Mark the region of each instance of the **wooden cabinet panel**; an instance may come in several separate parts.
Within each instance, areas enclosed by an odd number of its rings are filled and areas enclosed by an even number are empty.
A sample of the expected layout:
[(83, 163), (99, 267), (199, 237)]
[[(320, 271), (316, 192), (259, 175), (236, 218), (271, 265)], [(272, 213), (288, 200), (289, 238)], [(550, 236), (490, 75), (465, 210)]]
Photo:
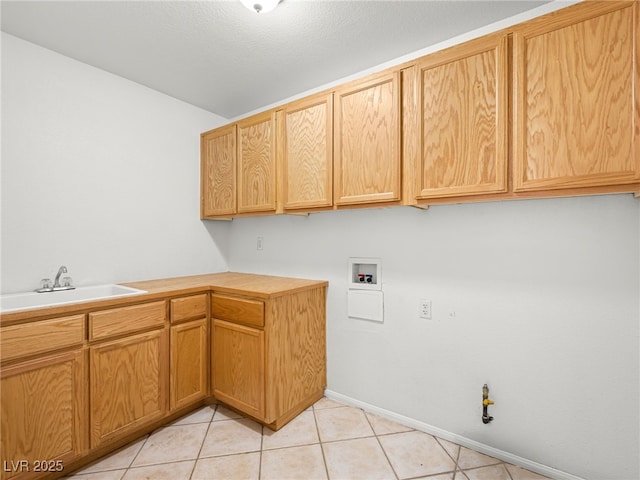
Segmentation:
[(205, 398), (208, 394), (208, 363), (209, 365), (208, 318), (198, 320), (171, 326), (170, 337), (171, 348), (170, 359), (171, 364), (170, 373), (170, 406), (172, 410), (177, 409)]
[(284, 209), (290, 209), (323, 207), (332, 206), (333, 130), (333, 94), (323, 94), (289, 104), (284, 108), (284, 139), (283, 157)]
[(421, 129), (417, 129), (420, 141), (420, 165), (417, 174), (420, 180), (418, 198), (440, 197), (503, 192), (507, 190), (508, 112), (508, 78), (507, 35), (502, 33), (491, 35), (424, 57), (418, 64), (419, 105)]
[[(1, 478), (31, 478), (43, 475), (33, 471), (35, 462), (52, 461), (55, 472), (59, 465), (65, 465), (83, 454), (87, 448), (87, 390), (86, 349), (72, 351), (18, 364), (2, 370), (1, 383), (0, 449), (3, 466)], [(21, 467), (20, 461), (26, 461), (29, 469), (20, 473)]]
[(276, 298), (269, 302), (268, 314), (273, 320), (269, 322), (266, 379), (266, 418), (277, 419), (285, 417), (301, 405), (305, 405), (315, 396), (322, 396), (326, 385), (326, 288), (322, 287)]
[(246, 413), (259, 419), (264, 419), (265, 407), (264, 362), (264, 331), (243, 326), (220, 320), (213, 319), (212, 346), (212, 385), (213, 395), (220, 400)]
[(204, 293), (205, 294), (196, 295), (174, 299), (170, 300), (170, 317), (172, 323), (177, 323), (183, 321), (206, 317), (208, 312), (208, 294)]
[(236, 214), (236, 126), (232, 125), (201, 134), (201, 217), (204, 218)]
[(212, 316), (217, 319), (230, 321), (248, 325), (260, 327), (264, 326), (264, 302), (257, 300), (220, 294), (212, 294)]
[(166, 304), (164, 301), (156, 302), (137, 305), (96, 312), (89, 314), (89, 340), (94, 340), (156, 328), (162, 327), (166, 319)]
[(96, 345), (90, 348), (91, 438), (91, 446), (94, 448), (110, 439), (127, 433), (148, 422), (162, 418), (167, 412), (168, 360), (167, 328)]
[(242, 213), (268, 211), (276, 211), (276, 164), (275, 160), (276, 144), (275, 112), (267, 112), (243, 120), (237, 123), (237, 129), (238, 143), (237, 147), (238, 177), (237, 185), (238, 193), (238, 212)]
[(636, 2), (585, 2), (521, 25), (514, 32), (515, 92), (515, 136), (514, 191), (555, 189), (631, 183), (640, 180), (640, 72), (639, 59), (640, 5)]
[(82, 345), (85, 337), (85, 314), (65, 317), (0, 328), (0, 360), (5, 361), (78, 345)]
[(398, 71), (368, 78), (366, 81), (349, 84), (336, 90), (335, 94), (334, 191), (334, 203), (338, 205), (360, 204), (364, 203), (398, 201), (401, 197), (400, 112), (400, 84)]

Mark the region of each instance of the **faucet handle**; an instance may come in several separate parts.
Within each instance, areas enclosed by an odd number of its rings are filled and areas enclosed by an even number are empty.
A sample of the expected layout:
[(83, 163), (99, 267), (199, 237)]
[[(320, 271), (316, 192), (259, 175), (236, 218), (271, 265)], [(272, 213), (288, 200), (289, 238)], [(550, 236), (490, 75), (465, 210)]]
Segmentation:
[(72, 280), (71, 277), (67, 276), (62, 278), (62, 286), (66, 287), (70, 287), (71, 285)]

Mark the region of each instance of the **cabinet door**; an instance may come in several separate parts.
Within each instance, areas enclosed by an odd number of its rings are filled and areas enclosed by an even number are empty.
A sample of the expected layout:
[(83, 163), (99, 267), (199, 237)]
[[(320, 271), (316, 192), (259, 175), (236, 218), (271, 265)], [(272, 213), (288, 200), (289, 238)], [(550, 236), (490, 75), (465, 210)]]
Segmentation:
[(342, 205), (396, 201), (401, 199), (400, 108), (400, 84), (398, 71), (370, 78), (365, 81), (347, 85), (335, 91), (335, 99), (334, 190), (335, 204)]
[(507, 190), (507, 136), (508, 100), (507, 35), (499, 32), (425, 57), (418, 65), (419, 104), (421, 129), (419, 154), (420, 162), (417, 174), (420, 182), (418, 198), (440, 197), (502, 192)]
[(236, 125), (231, 125), (201, 135), (201, 217), (204, 218), (236, 214)]
[(586, 2), (526, 23), (514, 32), (515, 90), (515, 131), (514, 191), (521, 191), (623, 184), (637, 182), (640, 178), (640, 91), (639, 40), (640, 24), (638, 3)]
[(167, 328), (133, 336), (90, 347), (91, 437), (92, 449), (110, 439), (129, 432), (145, 423), (162, 418), (167, 410), (168, 359)]
[(208, 393), (208, 382), (207, 378), (209, 357), (208, 350), (207, 318), (172, 326), (170, 334), (171, 349), (170, 388), (170, 405), (172, 410), (179, 408), (198, 401), (206, 397)]
[(255, 329), (220, 320), (213, 319), (212, 357), (212, 377), (213, 395), (218, 399), (258, 419), (263, 419), (265, 411), (264, 360), (264, 334), (262, 330)]
[(238, 143), (237, 148), (238, 170), (238, 212), (252, 212), (275, 211), (276, 205), (276, 164), (275, 160), (276, 142), (275, 112), (266, 112), (238, 122), (237, 127)]
[(84, 453), (87, 447), (87, 388), (86, 349), (73, 351), (19, 364), (1, 370), (1, 414), (0, 449), (3, 467), (1, 478), (6, 479), (25, 473), (16, 478), (29, 478), (37, 461), (52, 461), (46, 464), (55, 471)]
[(287, 105), (284, 111), (284, 146), (283, 151), (284, 209), (295, 209), (331, 206), (333, 201), (332, 194), (333, 138), (333, 94), (324, 94)]

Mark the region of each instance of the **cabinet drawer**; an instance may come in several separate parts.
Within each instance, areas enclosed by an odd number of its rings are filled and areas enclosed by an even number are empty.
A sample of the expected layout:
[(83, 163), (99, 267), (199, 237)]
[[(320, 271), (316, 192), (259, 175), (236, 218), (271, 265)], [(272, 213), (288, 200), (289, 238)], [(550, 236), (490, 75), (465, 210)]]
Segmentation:
[(76, 315), (35, 322), (27, 324), (5, 327), (0, 330), (0, 360), (4, 361), (35, 354), (41, 353), (75, 345), (81, 345), (85, 337), (85, 315)]
[(257, 300), (236, 297), (218, 294), (212, 294), (212, 313), (213, 317), (218, 319), (255, 326), (264, 326), (264, 302)]
[(164, 301), (138, 305), (114, 309), (91, 313), (89, 315), (89, 339), (93, 340), (150, 329), (154, 327), (162, 327), (166, 319), (166, 305)]
[(182, 321), (204, 317), (207, 315), (207, 294), (201, 294), (192, 296), (174, 299), (170, 300), (170, 316), (172, 324)]

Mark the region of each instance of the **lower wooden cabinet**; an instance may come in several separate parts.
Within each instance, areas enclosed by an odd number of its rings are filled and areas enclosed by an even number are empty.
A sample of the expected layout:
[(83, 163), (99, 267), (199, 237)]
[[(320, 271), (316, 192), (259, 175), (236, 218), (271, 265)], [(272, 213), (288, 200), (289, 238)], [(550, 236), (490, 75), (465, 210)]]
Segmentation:
[(145, 424), (162, 418), (167, 414), (168, 354), (168, 328), (161, 329), (99, 344), (90, 347), (91, 447), (94, 448), (107, 441), (130, 432)]
[(19, 479), (36, 478), (50, 472), (61, 472), (65, 465), (81, 456), (88, 449), (86, 429), (88, 418), (87, 412), (86, 361), (86, 348), (79, 348), (74, 350), (16, 364), (2, 369), (1, 378), (1, 412), (0, 449), (3, 466), (0, 479)]
[(325, 316), (326, 286), (315, 285), (308, 288), (271, 297), (259, 298), (212, 294), (212, 393), (215, 398), (252, 417), (276, 431), (315, 401), (323, 396), (326, 383)]
[(264, 331), (221, 320), (214, 319), (212, 344), (213, 348), (212, 365), (212, 375), (213, 395), (223, 402), (259, 419), (263, 419), (265, 411), (264, 384)]
[(202, 319), (172, 326), (170, 334), (170, 350), (170, 407), (172, 411), (204, 399), (208, 394), (208, 366), (209, 358), (207, 318)]
[[(24, 480), (61, 477), (80, 467), (93, 456), (105, 453), (206, 402), (211, 396), (277, 430), (323, 395), (326, 383), (325, 364), (325, 310), (326, 282), (242, 274), (223, 273), (212, 277), (225, 285), (223, 293), (210, 294), (212, 287), (204, 286), (190, 295), (180, 296), (164, 293), (147, 302), (131, 303), (108, 309), (93, 306), (83, 311), (81, 306), (69, 311), (70, 315), (52, 318), (40, 313), (42, 320), (2, 314), (0, 328), (0, 449), (1, 463), (0, 480)], [(218, 315), (210, 326), (210, 313)]]
[(170, 408), (172, 412), (176, 410), (199, 402), (209, 396), (209, 360), (210, 356), (209, 333), (209, 294), (204, 292), (199, 294), (175, 298), (170, 301), (170, 320), (171, 324), (170, 335)]

